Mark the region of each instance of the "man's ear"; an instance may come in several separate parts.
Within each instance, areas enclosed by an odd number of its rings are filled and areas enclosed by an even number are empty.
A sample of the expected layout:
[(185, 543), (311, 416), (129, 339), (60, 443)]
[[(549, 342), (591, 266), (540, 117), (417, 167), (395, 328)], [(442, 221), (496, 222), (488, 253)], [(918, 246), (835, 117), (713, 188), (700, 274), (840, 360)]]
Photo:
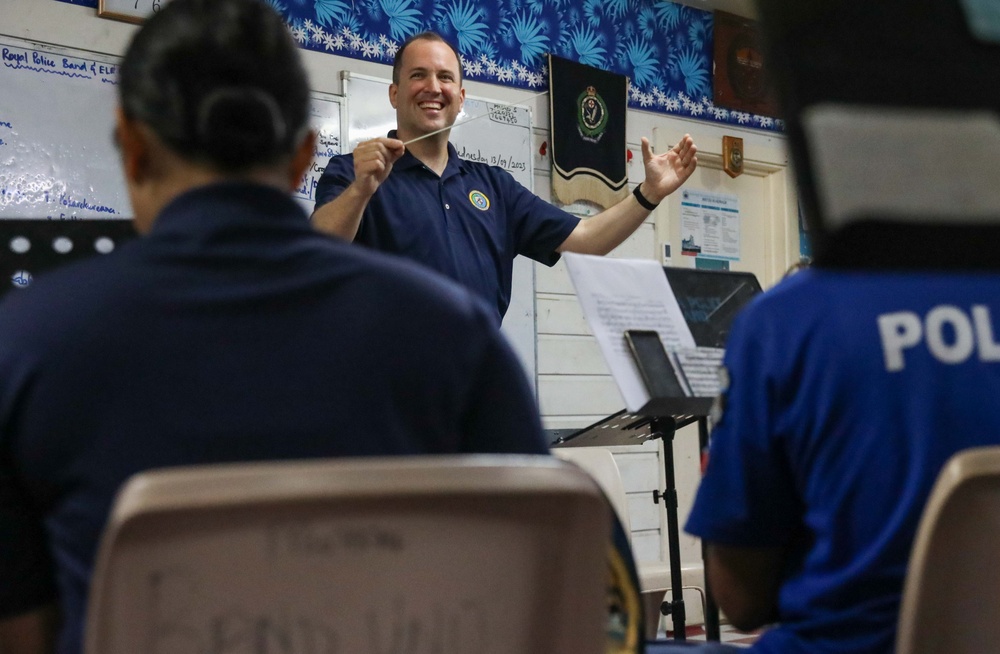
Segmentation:
[(119, 106), (116, 110), (116, 117), (115, 138), (121, 154), (123, 172), (128, 183), (133, 184), (140, 184), (147, 178), (150, 158), (150, 147), (147, 139), (137, 122), (127, 119)]
[(398, 85), (394, 83), (391, 83), (388, 90), (389, 98), (390, 103), (393, 108), (397, 108), (397, 103)]
[(294, 191), (299, 185), (307, 169), (311, 164), (315, 153), (315, 149), (317, 141), (317, 134), (315, 130), (310, 130), (302, 140), (293, 155), (289, 167), (289, 189)]

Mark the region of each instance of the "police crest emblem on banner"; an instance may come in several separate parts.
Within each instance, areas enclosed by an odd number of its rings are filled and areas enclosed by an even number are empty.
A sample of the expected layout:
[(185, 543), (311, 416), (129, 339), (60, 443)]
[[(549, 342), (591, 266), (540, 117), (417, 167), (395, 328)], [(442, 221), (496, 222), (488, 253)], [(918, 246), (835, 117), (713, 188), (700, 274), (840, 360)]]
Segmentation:
[(588, 86), (584, 93), (581, 93), (578, 99), (578, 119), (581, 138), (592, 143), (599, 143), (605, 132), (608, 120), (608, 110), (606, 104), (594, 86)]
[(563, 205), (586, 201), (605, 209), (627, 196), (626, 142), (627, 77), (554, 56), (549, 55), (552, 182), (553, 198)]

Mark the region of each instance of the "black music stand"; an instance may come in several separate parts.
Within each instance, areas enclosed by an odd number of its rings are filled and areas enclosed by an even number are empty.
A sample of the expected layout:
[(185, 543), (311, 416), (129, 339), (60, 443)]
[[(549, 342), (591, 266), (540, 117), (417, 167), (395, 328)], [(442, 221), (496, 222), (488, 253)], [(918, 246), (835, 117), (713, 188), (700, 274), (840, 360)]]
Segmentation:
[[(684, 601), (680, 554), (678, 504), (676, 485), (673, 447), (676, 430), (695, 421), (699, 422), (699, 446), (702, 450), (707, 446), (708, 436), (707, 418), (713, 402), (712, 398), (688, 397), (677, 394), (665, 396), (656, 393), (673, 393), (681, 388), (662, 345), (656, 340), (657, 348), (633, 348), (632, 354), (652, 398), (635, 413), (649, 419), (650, 437), (663, 440), (665, 487), (662, 492), (653, 490), (654, 503), (664, 502), (666, 514), (671, 593), (671, 599), (662, 603), (661, 613), (672, 617), (675, 640), (686, 640), (686, 611)], [(718, 610), (710, 612), (706, 606), (706, 638), (719, 641)], [(667, 384), (659, 383), (663, 377), (675, 377)], [(646, 373), (654, 371), (660, 379), (656, 380)], [(706, 578), (706, 605), (710, 596)]]
[[(681, 565), (679, 547), (679, 523), (674, 461), (673, 441), (676, 430), (697, 421), (699, 425), (699, 447), (704, 450), (708, 441), (707, 417), (713, 402), (712, 398), (690, 397), (657, 397), (652, 399), (635, 412), (621, 411), (553, 443), (553, 447), (575, 447), (629, 445), (637, 445), (656, 438), (663, 439), (665, 483), (664, 491), (653, 491), (653, 499), (656, 504), (662, 499), (665, 505), (671, 586), (671, 600), (661, 604), (661, 614), (672, 616), (676, 640), (685, 640), (686, 612), (683, 598)], [(718, 610), (713, 600), (706, 580), (706, 606), (705, 625), (707, 640), (720, 641)]]
[[(679, 543), (679, 523), (674, 461), (673, 440), (677, 429), (698, 422), (700, 450), (707, 448), (709, 439), (708, 416), (715, 398), (690, 396), (690, 389), (683, 386), (677, 378), (677, 367), (666, 353), (659, 338), (637, 340), (642, 331), (630, 331), (627, 340), (650, 399), (636, 412), (621, 411), (552, 443), (553, 447), (637, 445), (654, 438), (663, 439), (665, 483), (664, 491), (654, 491), (654, 503), (665, 502), (672, 600), (662, 604), (661, 612), (673, 618), (676, 639), (685, 640), (686, 613), (683, 600)], [(753, 273), (664, 267), (663, 271), (696, 345), (705, 348), (723, 348), (735, 314), (762, 288)], [(706, 576), (705, 585), (705, 626), (707, 640), (720, 641), (718, 612)]]

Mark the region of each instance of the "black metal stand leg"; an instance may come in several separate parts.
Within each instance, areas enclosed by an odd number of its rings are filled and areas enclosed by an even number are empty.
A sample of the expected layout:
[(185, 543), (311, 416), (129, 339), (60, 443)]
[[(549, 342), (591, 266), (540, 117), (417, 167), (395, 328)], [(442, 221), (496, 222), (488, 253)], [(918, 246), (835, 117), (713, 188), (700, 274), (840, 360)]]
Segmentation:
[[(706, 640), (719, 642), (721, 638), (719, 620), (719, 610), (717, 605), (714, 600), (708, 579), (707, 574), (704, 581), (705, 599), (705, 626)], [(705, 548), (703, 543), (702, 550), (703, 562), (705, 558)]]
[(679, 546), (678, 505), (675, 478), (673, 445), (676, 423), (672, 418), (655, 418), (652, 422), (653, 433), (659, 435), (663, 442), (666, 487), (662, 494), (654, 494), (654, 502), (662, 497), (665, 502), (671, 584), (671, 600), (663, 603), (662, 614), (671, 616), (676, 640), (686, 640), (686, 614), (683, 596), (683, 585)]
[[(706, 570), (706, 574), (704, 582), (705, 586), (705, 623), (706, 639), (709, 641), (720, 641), (719, 611), (710, 587)], [(705, 452), (708, 445), (709, 433), (706, 417), (699, 417), (698, 422), (700, 452)], [(703, 542), (702, 547), (702, 551), (703, 565), (705, 562), (705, 547)]]

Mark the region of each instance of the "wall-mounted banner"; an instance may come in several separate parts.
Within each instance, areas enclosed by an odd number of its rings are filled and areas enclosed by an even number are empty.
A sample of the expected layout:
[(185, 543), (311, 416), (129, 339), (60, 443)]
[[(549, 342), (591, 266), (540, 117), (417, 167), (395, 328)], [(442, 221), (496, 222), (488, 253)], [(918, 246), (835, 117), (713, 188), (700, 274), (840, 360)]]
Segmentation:
[(628, 175), (626, 165), (626, 149), (627, 77), (561, 58), (550, 54), (549, 62), (552, 180), (553, 197), (565, 206), (579, 201), (590, 202), (604, 208), (612, 206), (628, 194)]

